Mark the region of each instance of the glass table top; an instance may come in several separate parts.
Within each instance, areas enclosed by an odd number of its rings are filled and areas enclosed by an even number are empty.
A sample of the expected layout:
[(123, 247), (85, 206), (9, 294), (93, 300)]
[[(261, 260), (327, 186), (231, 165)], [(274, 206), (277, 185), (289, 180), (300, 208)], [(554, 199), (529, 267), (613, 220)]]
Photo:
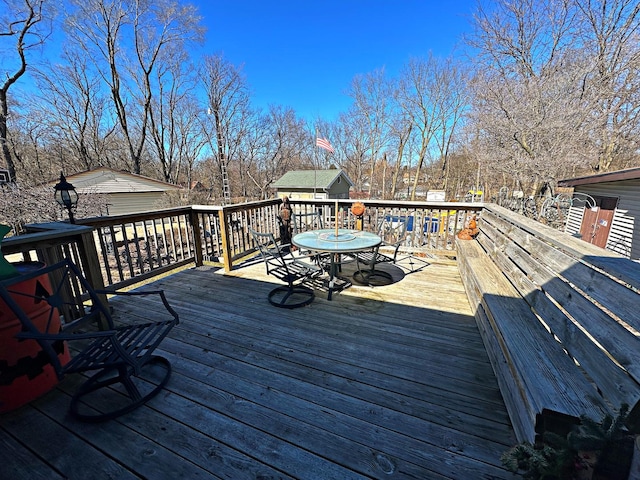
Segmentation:
[(381, 237), (372, 233), (358, 230), (346, 229), (338, 229), (338, 236), (335, 229), (323, 229), (304, 232), (295, 235), (291, 242), (298, 247), (320, 252), (354, 252), (363, 250), (377, 246), (381, 243)]

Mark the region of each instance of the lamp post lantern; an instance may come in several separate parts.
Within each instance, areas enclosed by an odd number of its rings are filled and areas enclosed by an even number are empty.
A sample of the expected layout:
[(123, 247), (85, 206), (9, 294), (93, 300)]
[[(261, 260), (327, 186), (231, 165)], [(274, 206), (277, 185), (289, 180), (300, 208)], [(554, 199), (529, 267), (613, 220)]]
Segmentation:
[(73, 185), (67, 181), (62, 172), (61, 171), (60, 180), (54, 187), (55, 192), (54, 197), (59, 205), (67, 209), (70, 223), (74, 225), (75, 221), (73, 214), (73, 210), (76, 208), (78, 200), (78, 195)]

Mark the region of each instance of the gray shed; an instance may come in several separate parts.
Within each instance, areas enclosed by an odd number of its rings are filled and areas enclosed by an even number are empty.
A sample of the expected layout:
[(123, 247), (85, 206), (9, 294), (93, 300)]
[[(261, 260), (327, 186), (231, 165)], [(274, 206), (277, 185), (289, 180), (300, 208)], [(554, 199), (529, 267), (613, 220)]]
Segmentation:
[(93, 193), (106, 195), (108, 199), (108, 215), (117, 215), (146, 212), (155, 208), (155, 204), (167, 191), (180, 190), (179, 186), (150, 178), (122, 171), (118, 171), (103, 167), (68, 176), (66, 180), (73, 184), (79, 194), (86, 194)]
[(595, 175), (563, 180), (557, 184), (564, 187), (574, 187), (574, 201), (569, 213), (566, 232), (579, 237), (586, 241), (636, 260), (640, 258), (640, 193), (640, 167)]
[(327, 170), (300, 170), (290, 171), (286, 173), (271, 186), (277, 190), (277, 198), (289, 197), (291, 200), (297, 199), (349, 199), (349, 189), (353, 186), (353, 183), (343, 170), (337, 169), (331, 169)]

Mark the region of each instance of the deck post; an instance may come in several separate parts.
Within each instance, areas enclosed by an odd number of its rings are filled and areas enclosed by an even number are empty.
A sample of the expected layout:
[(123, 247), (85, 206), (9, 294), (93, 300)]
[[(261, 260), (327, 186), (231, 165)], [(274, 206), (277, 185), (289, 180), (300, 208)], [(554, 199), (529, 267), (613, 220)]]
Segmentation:
[(203, 253), (202, 234), (198, 218), (198, 214), (192, 207), (189, 211), (189, 220), (191, 224), (193, 230), (194, 252), (194, 260), (196, 267), (204, 265)]
[(224, 205), (218, 212), (219, 218), (220, 232), (222, 243), (222, 253), (224, 268), (226, 272), (231, 271), (232, 267), (232, 260), (231, 247), (229, 235), (230, 228), (228, 222), (227, 213)]

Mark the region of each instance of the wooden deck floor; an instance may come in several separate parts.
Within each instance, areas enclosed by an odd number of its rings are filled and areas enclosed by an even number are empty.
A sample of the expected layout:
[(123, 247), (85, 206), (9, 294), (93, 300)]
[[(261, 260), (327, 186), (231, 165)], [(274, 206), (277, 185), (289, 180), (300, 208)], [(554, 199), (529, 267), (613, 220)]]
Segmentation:
[[(144, 407), (114, 421), (96, 425), (77, 423), (66, 415), (70, 394), (81, 378), (70, 376), (55, 390), (27, 406), (0, 417), (0, 479), (106, 478), (191, 479), (360, 479), (364, 478), (457, 479), (515, 478), (500, 467), (499, 455), (515, 441), (502, 400), (456, 269), (455, 264), (435, 262), (409, 275), (392, 266), (395, 284), (383, 287), (351, 287), (328, 301), (321, 291), (310, 307), (289, 311), (268, 306), (266, 295), (273, 286), (261, 263), (239, 268), (230, 274), (208, 267), (183, 271), (156, 281), (180, 315), (181, 323), (162, 344), (162, 353), (173, 362), (173, 375), (166, 390)], [(139, 301), (114, 304), (119, 314), (146, 315), (154, 306)]]

